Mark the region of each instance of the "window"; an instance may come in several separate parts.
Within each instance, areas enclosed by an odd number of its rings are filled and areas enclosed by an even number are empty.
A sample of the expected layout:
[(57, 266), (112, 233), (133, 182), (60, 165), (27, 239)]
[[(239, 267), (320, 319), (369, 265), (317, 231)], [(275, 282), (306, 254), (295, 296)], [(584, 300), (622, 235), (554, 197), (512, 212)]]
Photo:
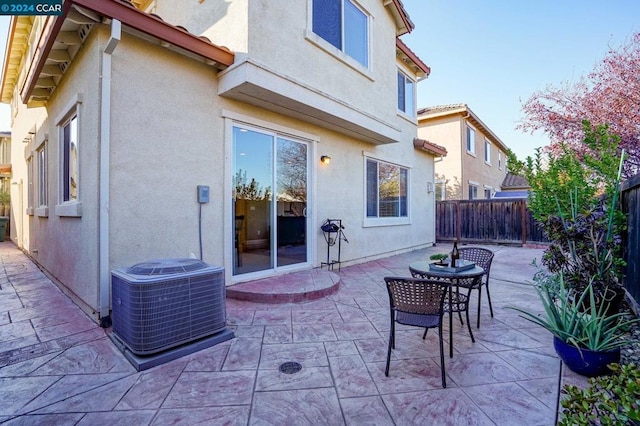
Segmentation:
[(466, 144), (467, 152), (474, 154), (475, 154), (475, 131), (471, 127), (467, 126), (466, 140)]
[(478, 198), (478, 185), (470, 182), (469, 185), (469, 200), (473, 200)]
[(408, 217), (408, 169), (388, 163), (371, 159), (366, 159), (366, 217), (371, 218), (389, 218)]
[(33, 172), (33, 155), (31, 155), (26, 159), (27, 165), (27, 215), (33, 215), (34, 207), (34, 195)]
[(491, 194), (492, 190), (490, 188), (486, 188), (485, 187), (484, 192), (485, 199), (491, 199)]
[(436, 201), (444, 201), (446, 198), (446, 183), (443, 181), (436, 181), (435, 186), (435, 197)]
[(502, 169), (502, 154), (499, 150), (498, 155), (498, 167), (501, 171)]
[(78, 165), (78, 140), (77, 115), (73, 115), (63, 126), (62, 145), (62, 202), (74, 201), (78, 199), (79, 168)]
[(486, 138), (484, 143), (485, 147), (484, 159), (485, 163), (490, 164), (491, 164), (491, 145), (490, 143)]
[(398, 71), (398, 109), (403, 112), (410, 116), (415, 117), (415, 95), (414, 97), (415, 83), (410, 78), (400, 71)]
[(37, 151), (36, 161), (37, 163), (37, 184), (38, 206), (41, 207), (47, 206), (47, 163), (46, 146), (44, 143)]
[(313, 12), (312, 27), (314, 33), (364, 66), (368, 68), (368, 16), (350, 0), (313, 0)]

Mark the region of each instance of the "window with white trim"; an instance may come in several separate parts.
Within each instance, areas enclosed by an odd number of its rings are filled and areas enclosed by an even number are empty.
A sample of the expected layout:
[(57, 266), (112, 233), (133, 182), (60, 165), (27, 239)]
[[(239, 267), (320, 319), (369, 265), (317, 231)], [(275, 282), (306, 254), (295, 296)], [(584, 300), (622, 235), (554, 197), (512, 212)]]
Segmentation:
[(467, 152), (472, 153), (470, 154), (475, 154), (475, 130), (473, 129), (469, 126), (467, 126), (466, 131), (466, 146)]
[(393, 218), (408, 217), (408, 177), (409, 173), (408, 169), (397, 165), (370, 158), (366, 158), (366, 218)]
[(62, 194), (61, 201), (65, 202), (78, 200), (79, 178), (79, 162), (78, 139), (78, 123), (77, 114), (74, 113), (62, 126), (62, 174), (61, 178), (62, 186)]
[(28, 155), (30, 156), (26, 159), (27, 173), (27, 206), (26, 213), (29, 215), (33, 215), (34, 207), (34, 188), (33, 175), (34, 177), (33, 168), (33, 155)]
[(487, 187), (484, 188), (484, 193), (485, 199), (491, 199), (492, 189), (493, 188)]
[(36, 150), (37, 178), (37, 185), (38, 207), (43, 207), (47, 206), (47, 160), (46, 143), (44, 143)]
[(500, 150), (498, 153), (498, 166), (499, 170), (502, 170), (502, 153)]
[(353, 0), (312, 0), (312, 28), (313, 32), (336, 48), (357, 61), (365, 67), (368, 67), (369, 59), (369, 17)]
[(398, 110), (403, 112), (412, 117), (415, 117), (415, 82), (400, 70), (398, 72)]
[(469, 200), (473, 200), (478, 198), (478, 184), (469, 182), (468, 194), (468, 198)]
[(446, 182), (443, 180), (437, 180), (435, 183), (435, 197), (436, 201), (442, 201), (446, 200)]
[(484, 159), (485, 163), (489, 164), (490, 166), (491, 162), (491, 145), (489, 141), (485, 137), (484, 146), (485, 147), (484, 154)]

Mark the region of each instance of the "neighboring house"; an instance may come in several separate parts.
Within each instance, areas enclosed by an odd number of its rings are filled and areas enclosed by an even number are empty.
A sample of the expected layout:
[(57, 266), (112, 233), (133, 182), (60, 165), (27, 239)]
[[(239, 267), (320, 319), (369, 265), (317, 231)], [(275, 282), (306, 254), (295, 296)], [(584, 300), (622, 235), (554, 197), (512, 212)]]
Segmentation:
[(528, 198), (528, 192), (531, 188), (526, 177), (521, 176), (510, 173), (507, 173), (501, 186), (501, 191), (496, 193), (493, 198)]
[(11, 172), (11, 133), (7, 131), (0, 131), (0, 192), (9, 192), (10, 188)]
[(491, 199), (496, 191), (500, 191), (501, 185), (507, 173), (506, 160), (507, 147), (489, 127), (465, 104), (455, 104), (423, 108), (418, 111), (418, 137), (445, 147), (448, 153), (442, 160), (436, 160), (435, 170), (436, 176), (436, 200), (455, 199)]
[[(434, 158), (444, 153), (430, 144), (413, 144), (417, 135), (416, 84), (430, 73), (429, 68), (398, 38), (413, 26), (400, 0), (270, 1), (169, 1), (65, 0), (61, 17), (12, 17), (0, 93), (2, 102), (11, 103), (14, 139), (26, 142), (14, 145), (12, 198), (17, 224), (11, 238), (89, 312), (106, 323), (110, 306), (110, 271), (150, 259), (200, 256), (208, 263), (224, 266), (226, 285), (319, 266), (326, 258), (326, 242), (319, 227), (328, 218), (342, 219), (350, 244), (342, 244), (342, 262), (355, 263), (429, 246), (435, 242), (434, 194), (427, 189), (434, 180)], [(208, 200), (196, 197), (198, 185), (209, 186)]]
[(0, 131), (0, 216), (10, 217), (10, 202), (9, 198), (12, 173), (11, 160), (11, 133), (7, 131)]

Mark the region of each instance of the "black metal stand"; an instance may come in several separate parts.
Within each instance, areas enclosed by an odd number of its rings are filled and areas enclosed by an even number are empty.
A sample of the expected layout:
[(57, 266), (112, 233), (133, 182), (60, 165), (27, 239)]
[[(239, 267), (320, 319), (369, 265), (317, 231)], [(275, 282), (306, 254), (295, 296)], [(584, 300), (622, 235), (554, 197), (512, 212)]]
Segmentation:
[[(327, 243), (327, 258), (326, 262), (321, 262), (321, 268), (326, 265), (329, 270), (333, 270), (334, 265), (338, 265), (338, 271), (340, 271), (341, 257), (341, 244), (342, 240), (348, 243), (347, 239), (343, 232), (342, 219), (327, 219), (321, 227), (325, 240)], [(337, 241), (337, 259), (331, 259), (331, 247), (336, 245)]]

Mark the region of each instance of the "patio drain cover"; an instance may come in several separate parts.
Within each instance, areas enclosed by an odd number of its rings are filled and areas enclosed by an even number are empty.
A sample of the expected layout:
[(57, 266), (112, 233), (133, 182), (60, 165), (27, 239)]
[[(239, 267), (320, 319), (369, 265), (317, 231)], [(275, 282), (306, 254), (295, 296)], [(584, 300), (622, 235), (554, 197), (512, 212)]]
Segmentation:
[(302, 368), (301, 364), (297, 362), (285, 362), (279, 366), (279, 371), (286, 374), (294, 374), (300, 371)]

